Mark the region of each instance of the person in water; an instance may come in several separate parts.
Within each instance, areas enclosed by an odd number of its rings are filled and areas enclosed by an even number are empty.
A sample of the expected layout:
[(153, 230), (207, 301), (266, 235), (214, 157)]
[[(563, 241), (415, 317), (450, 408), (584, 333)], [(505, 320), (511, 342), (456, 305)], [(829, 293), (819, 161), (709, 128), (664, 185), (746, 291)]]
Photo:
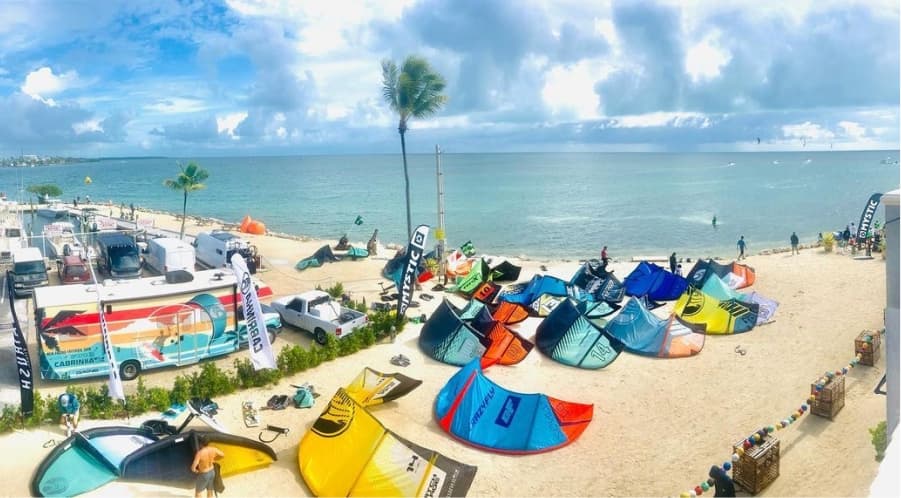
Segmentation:
[(717, 226), (717, 218), (715, 214), (712, 219), (712, 226), (715, 227)]

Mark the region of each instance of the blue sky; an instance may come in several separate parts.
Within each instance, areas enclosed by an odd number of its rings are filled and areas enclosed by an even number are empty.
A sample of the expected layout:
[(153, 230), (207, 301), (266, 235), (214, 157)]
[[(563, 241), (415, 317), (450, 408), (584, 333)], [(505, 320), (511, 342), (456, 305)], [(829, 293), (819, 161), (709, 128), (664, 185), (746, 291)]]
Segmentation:
[(151, 2), (3, 1), (0, 41), (0, 156), (24, 153), (90, 156), (131, 155), (211, 155), (389, 153), (398, 152), (397, 120), (381, 100), (381, 59), (423, 55), (447, 80), (448, 105), (432, 119), (412, 122), (407, 137), (409, 151), (428, 152), (438, 143), (450, 152), (549, 151), (719, 151), (879, 149), (899, 147), (899, 6), (896, 0), (795, 0), (523, 1), (503, 0), (295, 1), (229, 0), (222, 2), (155, 0)]

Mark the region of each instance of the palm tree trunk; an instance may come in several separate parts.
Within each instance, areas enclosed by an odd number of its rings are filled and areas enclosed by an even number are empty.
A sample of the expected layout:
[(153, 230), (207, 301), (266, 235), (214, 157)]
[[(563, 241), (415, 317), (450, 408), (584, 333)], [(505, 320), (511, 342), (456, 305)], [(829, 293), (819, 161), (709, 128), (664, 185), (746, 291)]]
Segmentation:
[(180, 239), (183, 240), (185, 232), (186, 210), (187, 197), (188, 193), (186, 189), (184, 192), (183, 209), (183, 215), (182, 219), (180, 235)]
[(410, 199), (410, 186), (405, 146), (405, 134), (403, 129), (399, 129), (401, 139), (404, 173), (405, 182), (406, 204), (407, 237), (409, 238), (412, 234)]

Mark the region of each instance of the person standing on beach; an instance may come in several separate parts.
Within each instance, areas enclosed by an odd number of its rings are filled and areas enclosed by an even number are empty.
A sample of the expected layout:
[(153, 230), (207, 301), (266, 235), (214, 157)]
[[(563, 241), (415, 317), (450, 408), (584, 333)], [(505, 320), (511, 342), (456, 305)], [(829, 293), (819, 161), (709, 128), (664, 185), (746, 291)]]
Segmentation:
[(669, 263), (671, 272), (675, 274), (677, 270), (677, 263), (676, 252), (673, 252), (669, 258)]
[(606, 245), (602, 247), (601, 255), (601, 259), (604, 266), (606, 266), (609, 260), (609, 258), (607, 252), (607, 247)]
[(201, 498), (203, 490), (206, 490), (206, 494), (207, 498), (212, 498), (214, 491), (214, 481), (215, 475), (214, 460), (225, 456), (222, 451), (214, 447), (208, 446), (209, 442), (207, 436), (201, 435), (198, 439), (199, 448), (195, 455), (191, 468), (191, 471), (197, 474), (195, 485), (195, 498)]
[(739, 241), (738, 239), (737, 245), (739, 252), (738, 260), (746, 259), (745, 253), (746, 247), (746, 243), (743, 235), (741, 235)]
[(799, 243), (799, 239), (795, 232), (793, 232), (790, 238), (791, 245), (792, 249), (792, 255), (799, 254), (799, 250), (798, 247)]

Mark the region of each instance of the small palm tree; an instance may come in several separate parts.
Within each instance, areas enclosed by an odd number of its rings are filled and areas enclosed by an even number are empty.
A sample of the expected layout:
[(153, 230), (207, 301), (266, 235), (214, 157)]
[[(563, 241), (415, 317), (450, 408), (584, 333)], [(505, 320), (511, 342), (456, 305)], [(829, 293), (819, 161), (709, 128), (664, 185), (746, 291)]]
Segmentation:
[(447, 96), (441, 93), (446, 85), (444, 78), (433, 70), (425, 59), (417, 56), (408, 56), (399, 70), (393, 61), (386, 59), (382, 61), (383, 83), (383, 98), (399, 116), (398, 130), (400, 134), (403, 158), (406, 198), (407, 236), (412, 234), (410, 206), (410, 189), (405, 144), (405, 134), (408, 129), (408, 121), (412, 118), (424, 118), (437, 112), (447, 102)]
[(192, 161), (186, 166), (179, 166), (181, 171), (175, 179), (166, 179), (163, 183), (166, 187), (184, 194), (182, 223), (181, 224), (180, 238), (183, 239), (185, 231), (186, 208), (188, 193), (206, 188), (203, 182), (209, 177), (209, 173), (204, 169)]

